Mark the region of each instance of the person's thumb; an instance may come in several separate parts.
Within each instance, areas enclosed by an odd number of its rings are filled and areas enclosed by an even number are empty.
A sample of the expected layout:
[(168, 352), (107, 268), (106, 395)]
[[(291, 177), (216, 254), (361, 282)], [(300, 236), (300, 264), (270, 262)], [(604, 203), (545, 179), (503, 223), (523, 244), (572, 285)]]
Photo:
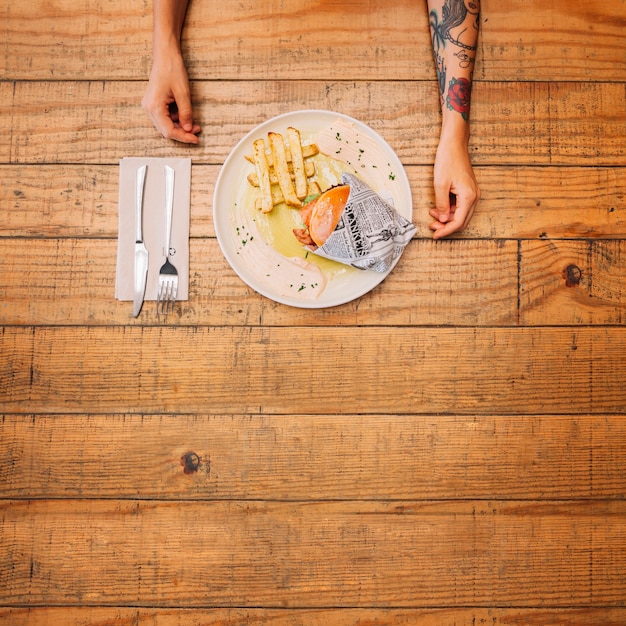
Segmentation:
[(435, 189), (435, 209), (438, 215), (438, 219), (443, 223), (447, 222), (450, 216), (451, 210), (451, 197), (448, 191), (439, 190)]
[(188, 96), (186, 96), (177, 101), (177, 105), (179, 122), (182, 128), (187, 132), (191, 132), (193, 128), (193, 111), (192, 107), (191, 102)]

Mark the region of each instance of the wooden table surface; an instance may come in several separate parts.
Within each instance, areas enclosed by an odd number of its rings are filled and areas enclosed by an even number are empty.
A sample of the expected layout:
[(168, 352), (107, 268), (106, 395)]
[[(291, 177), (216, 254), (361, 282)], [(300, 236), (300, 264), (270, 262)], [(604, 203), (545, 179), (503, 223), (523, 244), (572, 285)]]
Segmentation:
[[(204, 131), (198, 148), (174, 144), (159, 137), (139, 106), (151, 61), (151, 3), (116, 0), (4, 2), (1, 9), (0, 119), (0, 622), (9, 626), (194, 625), (269, 623), (276, 625), (415, 624), (419, 626), (626, 624), (626, 1), (484, 0), (473, 100), (471, 153), (483, 198), (469, 229), (447, 241), (433, 242), (427, 229), (440, 116), (425, 3), (412, 0), (223, 2), (192, 0), (184, 38), (195, 108)], [(211, 217), (215, 181), (226, 156), (248, 131), (275, 115), (301, 109), (326, 109), (356, 117), (384, 136), (405, 165), (411, 186), (416, 234), (393, 273), (368, 295), (338, 307), (314, 310), (283, 306), (254, 292), (237, 277), (220, 251)], [(190, 295), (163, 326), (149, 306), (134, 320), (130, 303), (115, 300), (119, 160), (124, 156), (191, 157)]]

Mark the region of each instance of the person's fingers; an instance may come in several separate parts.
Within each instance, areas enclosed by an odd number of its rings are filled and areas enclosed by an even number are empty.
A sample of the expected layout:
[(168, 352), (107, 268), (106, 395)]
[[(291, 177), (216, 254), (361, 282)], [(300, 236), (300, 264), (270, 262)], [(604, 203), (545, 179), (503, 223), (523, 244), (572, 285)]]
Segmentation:
[(434, 180), (435, 206), (428, 212), (434, 220), (430, 225), (434, 239), (440, 239), (460, 230), (467, 226), (478, 203), (480, 195), (478, 185), (473, 173), (466, 148), (454, 142), (440, 143), (437, 153), (434, 170)]
[(431, 213), (431, 215), (439, 221), (443, 223), (447, 222), (450, 218), (451, 210), (451, 199), (448, 185), (435, 185), (435, 206)]
[(178, 114), (178, 121), (182, 129), (186, 132), (191, 133), (194, 126), (193, 123), (193, 112), (190, 99), (186, 93), (183, 97), (177, 98), (176, 102)]
[(440, 239), (454, 233), (462, 230), (468, 225), (470, 221), (477, 203), (477, 199), (473, 197), (470, 201), (456, 197), (458, 204), (453, 205), (452, 215), (450, 220), (445, 223), (432, 223), (430, 228), (434, 231), (433, 236), (434, 239)]
[(187, 143), (198, 143), (197, 135), (201, 132), (201, 128), (199, 125), (193, 123), (193, 112), (189, 96), (184, 96), (181, 104), (174, 102), (169, 106), (170, 116), (173, 122), (173, 134), (170, 138)]
[(200, 127), (192, 124), (189, 131), (183, 129), (177, 119), (178, 115), (172, 115), (170, 106), (164, 105), (154, 109), (148, 109), (148, 115), (157, 131), (165, 138), (189, 144), (198, 144), (199, 142), (197, 135), (200, 131)]
[(429, 211), (430, 216), (436, 220), (429, 225), (430, 229), (433, 230), (433, 238), (438, 239), (444, 237), (454, 231), (457, 223), (455, 219), (456, 209), (456, 197), (450, 192), (448, 185), (435, 185), (435, 207)]
[(193, 144), (199, 144), (199, 139), (197, 135), (193, 133), (185, 131), (181, 128), (175, 126), (170, 133), (166, 138), (174, 140), (182, 143)]
[(434, 224), (430, 227), (433, 229), (433, 239), (437, 240), (443, 238), (456, 232), (461, 228), (459, 224), (455, 220), (451, 220), (445, 224)]
[(142, 99), (142, 106), (158, 132), (165, 138), (189, 144), (199, 144), (198, 135), (201, 130), (200, 126), (193, 123), (193, 112), (189, 88), (183, 66), (183, 79), (175, 81), (172, 86), (163, 79), (160, 73), (153, 68), (147, 91)]

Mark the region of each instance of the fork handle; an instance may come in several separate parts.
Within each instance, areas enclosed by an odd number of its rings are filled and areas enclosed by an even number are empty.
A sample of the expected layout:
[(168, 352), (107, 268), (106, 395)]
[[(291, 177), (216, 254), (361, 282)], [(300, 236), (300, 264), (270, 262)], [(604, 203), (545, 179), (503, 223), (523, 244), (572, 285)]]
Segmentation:
[(174, 199), (174, 178), (175, 172), (173, 168), (167, 165), (164, 166), (165, 172), (165, 185), (166, 207), (166, 250), (165, 256), (169, 257), (170, 252), (172, 220)]
[(142, 219), (143, 197), (145, 182), (147, 168), (146, 164), (137, 169), (136, 178), (136, 190), (135, 213), (135, 242), (143, 242), (142, 225)]

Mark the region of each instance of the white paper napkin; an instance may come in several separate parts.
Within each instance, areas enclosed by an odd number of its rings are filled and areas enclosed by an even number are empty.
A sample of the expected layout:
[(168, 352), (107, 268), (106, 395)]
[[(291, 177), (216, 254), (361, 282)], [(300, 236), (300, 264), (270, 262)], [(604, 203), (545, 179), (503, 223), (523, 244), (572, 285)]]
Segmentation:
[(133, 281), (134, 267), (136, 172), (141, 165), (147, 165), (143, 205), (143, 236), (149, 255), (149, 262), (145, 300), (156, 300), (157, 295), (159, 270), (165, 259), (166, 247), (166, 222), (164, 165), (168, 165), (175, 170), (174, 195), (170, 256), (170, 261), (178, 270), (179, 282), (177, 300), (188, 300), (189, 274), (189, 239), (191, 158), (151, 158), (127, 157), (120, 160), (118, 240), (115, 297), (122, 301), (133, 301), (134, 292)]

